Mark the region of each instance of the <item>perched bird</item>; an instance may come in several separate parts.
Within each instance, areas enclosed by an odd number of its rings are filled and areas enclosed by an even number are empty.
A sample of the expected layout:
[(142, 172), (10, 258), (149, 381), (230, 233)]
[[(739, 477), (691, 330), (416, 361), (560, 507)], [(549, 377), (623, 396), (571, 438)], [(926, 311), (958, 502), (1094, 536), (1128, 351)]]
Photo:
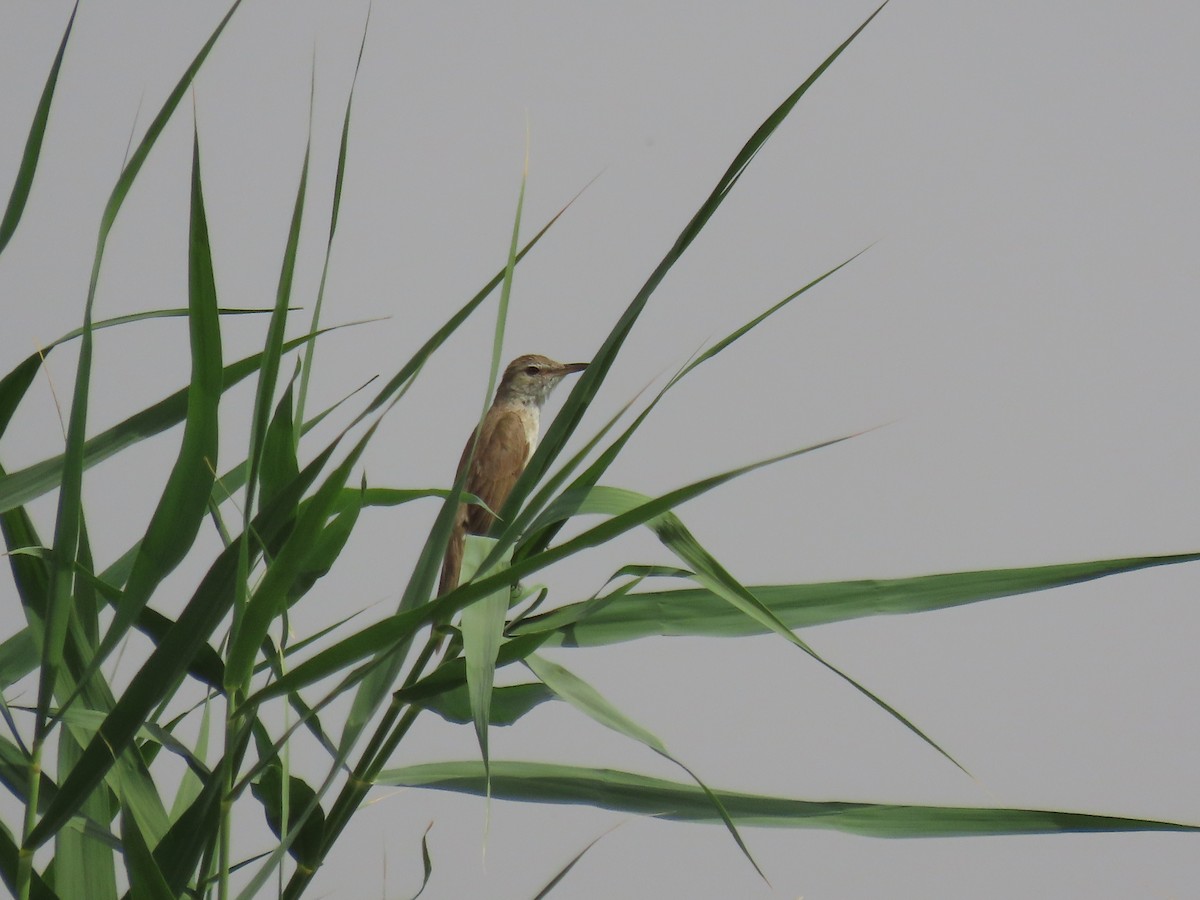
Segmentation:
[(459, 505), (444, 559), (438, 593), (439, 597), (456, 588), (459, 583), (466, 534), (487, 534), (495, 518), (490, 510), (498, 513), (536, 448), (539, 435), (540, 408), (559, 381), (566, 375), (584, 370), (587, 363), (564, 364), (540, 355), (524, 355), (513, 360), (505, 370), (492, 404), (476, 431), (468, 441), (459, 463), (456, 478), (470, 465), (463, 489), (481, 499), (489, 508), (465, 503)]

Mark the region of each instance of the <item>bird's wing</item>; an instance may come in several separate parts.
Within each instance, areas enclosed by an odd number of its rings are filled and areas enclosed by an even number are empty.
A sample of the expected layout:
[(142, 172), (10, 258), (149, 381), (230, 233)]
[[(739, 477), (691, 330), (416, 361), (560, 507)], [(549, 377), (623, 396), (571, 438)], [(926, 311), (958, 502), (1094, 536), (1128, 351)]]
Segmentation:
[[(523, 469), (529, 454), (529, 444), (525, 424), (517, 412), (513, 411), (490, 417), (485, 420), (471, 464), (471, 471), (465, 483), (465, 489), (479, 498), (487, 505), (488, 509), (474, 505), (468, 506), (466, 512), (466, 529), (469, 533), (486, 534), (495, 519), (489, 510), (499, 513)], [(460, 466), (465, 463), (471, 449), (469, 444)]]
[[(517, 412), (507, 412), (486, 419), (472, 458), (475, 435), (468, 441), (461, 457), (455, 479), (470, 461), (471, 471), (464, 484), (464, 490), (480, 498), (491, 511), (499, 512), (525, 465), (529, 449), (526, 428)], [(438, 595), (442, 595), (458, 587), (466, 533), (487, 534), (495, 517), (481, 506), (464, 504), (459, 506), (444, 558)]]

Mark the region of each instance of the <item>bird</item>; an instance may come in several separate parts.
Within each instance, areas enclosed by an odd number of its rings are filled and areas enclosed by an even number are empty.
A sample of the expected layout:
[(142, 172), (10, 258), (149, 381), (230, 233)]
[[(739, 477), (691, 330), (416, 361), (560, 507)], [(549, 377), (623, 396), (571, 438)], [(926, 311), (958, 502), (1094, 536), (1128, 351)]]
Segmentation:
[(469, 464), (470, 468), (462, 489), (483, 501), (486, 507), (464, 502), (459, 504), (443, 561), (438, 597), (453, 590), (459, 585), (466, 534), (486, 534), (536, 448), (539, 436), (540, 409), (554, 388), (565, 376), (585, 370), (587, 363), (561, 363), (542, 355), (531, 354), (517, 357), (506, 367), (492, 403), (479, 426), (467, 441), (456, 472), (456, 482)]

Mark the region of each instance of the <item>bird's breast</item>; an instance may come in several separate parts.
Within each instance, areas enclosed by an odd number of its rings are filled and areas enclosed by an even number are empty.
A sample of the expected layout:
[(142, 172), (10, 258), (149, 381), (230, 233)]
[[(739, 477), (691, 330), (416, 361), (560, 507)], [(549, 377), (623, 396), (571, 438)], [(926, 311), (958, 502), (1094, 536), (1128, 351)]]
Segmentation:
[(538, 445), (540, 428), (540, 420), (539, 411), (537, 407), (523, 409), (522, 419), (527, 439), (527, 451), (523, 466), (528, 464)]

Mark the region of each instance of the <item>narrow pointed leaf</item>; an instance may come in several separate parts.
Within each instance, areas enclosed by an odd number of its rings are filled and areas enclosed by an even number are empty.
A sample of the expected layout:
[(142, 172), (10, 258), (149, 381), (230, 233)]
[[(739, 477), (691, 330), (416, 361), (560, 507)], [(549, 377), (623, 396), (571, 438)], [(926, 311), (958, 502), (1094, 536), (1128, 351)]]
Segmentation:
[[(97, 735), (88, 745), (81, 760), (62, 785), (58, 794), (28, 839), (30, 846), (38, 846), (63, 824), (80, 798), (90, 792), (111, 767), (114, 755), (123, 752), (136, 732), (218, 626), (231, 607), (237, 579), (239, 546), (235, 543), (225, 550), (212, 565), (180, 616), (163, 637), (149, 658), (133, 677)], [(341, 435), (308, 465), (288, 491), (255, 518), (253, 532), (268, 541), (287, 524), (296, 503), (327, 462)]]
[[(839, 582), (749, 586), (748, 590), (788, 628), (804, 628), (869, 616), (927, 612), (1065, 586), (1148, 568), (1199, 561), (1200, 553), (1123, 558), (1043, 566), (959, 572), (892, 579), (876, 579)], [(739, 637), (768, 633), (766, 626), (739, 613), (706, 587), (629, 594), (598, 608), (579, 602), (523, 621), (515, 630), (522, 634), (554, 630), (548, 645), (597, 646), (651, 636), (697, 636)]]
[(591, 686), (564, 668), (532, 653), (525, 661), (525, 665), (558, 696), (602, 725), (644, 745), (681, 768), (692, 778), (705, 794), (741, 852), (763, 880), (768, 880), (742, 838), (731, 818), (719, 799), (689, 767), (673, 756), (656, 736), (621, 713)]
[(191, 356), (191, 371), (183, 436), (174, 466), (132, 564), (131, 573), (116, 608), (116, 614), (90, 664), (86, 678), (100, 666), (131, 628), (158, 585), (179, 563), (191, 547), (204, 519), (217, 461), (218, 439), (218, 409), (222, 388), (222, 353), (215, 281), (201, 179), (198, 135), (193, 134), (189, 239), (189, 333)]
[[(1200, 825), (1098, 814), (1014, 808), (952, 807), (825, 801), (808, 801), (718, 790), (716, 794), (735, 821), (744, 826), (828, 829), (872, 837), (902, 838), (1027, 834), (1160, 831), (1199, 832)], [(720, 820), (704, 793), (699, 787), (620, 771), (528, 762), (492, 761), (491, 768), (492, 797), (529, 802), (580, 804), (663, 819), (714, 824)], [(483, 795), (485, 779), (481, 764), (473, 760), (412, 766), (383, 771), (376, 782), (383, 785), (420, 787)]]
[[(462, 610), (461, 624), (464, 656), (466, 661), (466, 680), (474, 725), (485, 767), (488, 759), (488, 733), (491, 700), (496, 664), (507, 613), (510, 593), (508, 587), (501, 587)], [(487, 555), (493, 540), (478, 535), (467, 535), (465, 543), (463, 566), (463, 577), (467, 580), (473, 577), (479, 564)], [(497, 568), (503, 568), (508, 561), (503, 559)]]
[(78, 1), (73, 7), (41, 95), (27, 139), (19, 168), (3, 217), (0, 221), (0, 254), (6, 248), (22, 216), (35, 176), (59, 73), (78, 8)]

